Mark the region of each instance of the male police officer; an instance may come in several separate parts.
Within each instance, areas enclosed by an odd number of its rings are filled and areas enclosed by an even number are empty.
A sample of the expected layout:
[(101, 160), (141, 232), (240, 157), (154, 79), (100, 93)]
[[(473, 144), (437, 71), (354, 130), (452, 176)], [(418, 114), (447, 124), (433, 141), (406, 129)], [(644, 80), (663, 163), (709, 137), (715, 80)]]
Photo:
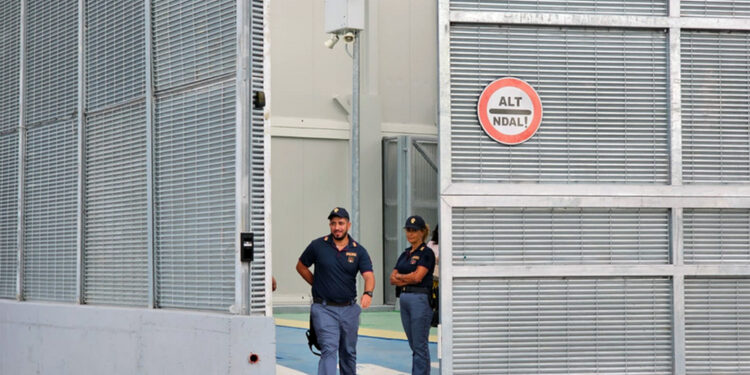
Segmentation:
[[(356, 374), (356, 348), (360, 311), (370, 306), (375, 283), (371, 260), (365, 248), (348, 235), (351, 224), (348, 213), (344, 208), (335, 207), (328, 216), (330, 230), (330, 234), (312, 241), (303, 252), (296, 266), (297, 271), (312, 287), (313, 302), (310, 312), (321, 349), (321, 356), (318, 366), (318, 374), (336, 374), (336, 356), (338, 352), (341, 375)], [(356, 303), (356, 284), (355, 280), (357, 272), (361, 272), (365, 282), (364, 293), (361, 299), (361, 308)], [(314, 275), (308, 268), (315, 263)]]

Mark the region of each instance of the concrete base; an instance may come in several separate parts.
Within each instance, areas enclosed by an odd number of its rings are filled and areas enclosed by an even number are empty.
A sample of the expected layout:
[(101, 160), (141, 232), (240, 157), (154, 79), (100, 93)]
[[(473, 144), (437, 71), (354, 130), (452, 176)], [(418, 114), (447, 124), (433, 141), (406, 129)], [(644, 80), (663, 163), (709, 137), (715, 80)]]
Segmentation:
[[(0, 301), (0, 374), (181, 374), (273, 374), (276, 366), (275, 327), (272, 318), (230, 315), (215, 313), (124, 308), (8, 301)], [(250, 364), (250, 356), (258, 361)]]

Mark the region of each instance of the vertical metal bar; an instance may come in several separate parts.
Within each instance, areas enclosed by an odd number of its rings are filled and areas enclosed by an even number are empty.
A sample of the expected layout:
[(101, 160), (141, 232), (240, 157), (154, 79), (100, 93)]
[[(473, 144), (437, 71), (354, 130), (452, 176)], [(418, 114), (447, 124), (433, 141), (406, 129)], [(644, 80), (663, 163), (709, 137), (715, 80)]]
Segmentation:
[(85, 36), (86, 28), (85, 5), (85, 0), (78, 0), (78, 96), (77, 113), (78, 135), (78, 165), (77, 198), (77, 223), (76, 246), (76, 302), (80, 304), (84, 303), (84, 240), (85, 172), (85, 100), (86, 90), (85, 67)]
[(156, 263), (155, 228), (154, 181), (154, 121), (155, 103), (153, 76), (153, 58), (152, 51), (153, 47), (152, 24), (151, 9), (152, 5), (151, 0), (144, 0), (144, 14), (145, 20), (144, 24), (145, 54), (145, 84), (146, 138), (146, 183), (147, 205), (147, 245), (148, 249), (147, 253), (148, 281), (148, 306), (152, 309), (158, 306), (156, 286)]
[(25, 204), (24, 195), (25, 186), (26, 142), (26, 126), (25, 128), (26, 114), (25, 106), (26, 100), (26, 41), (27, 15), (28, 5), (27, 0), (21, 0), (20, 13), (20, 29), (19, 35), (20, 39), (19, 78), (19, 130), (18, 161), (18, 207), (17, 240), (18, 251), (17, 258), (16, 293), (16, 299), (21, 302), (24, 298), (23, 291), (24, 265), (25, 212), (24, 208)]
[[(669, 70), (670, 82), (669, 86), (670, 94), (670, 164), (671, 184), (677, 186), (682, 184), (682, 131), (681, 110), (682, 106), (681, 101), (681, 61), (680, 40), (681, 30), (678, 22), (673, 22), (673, 26), (669, 28)], [(675, 0), (670, 0), (670, 17), (675, 18), (679, 18), (679, 1)]]
[(248, 263), (242, 263), (240, 255), (240, 232), (251, 231), (249, 214), (250, 208), (249, 199), (250, 160), (251, 156), (250, 127), (251, 114), (250, 109), (251, 63), (250, 49), (251, 45), (250, 27), (251, 19), (251, 7), (248, 1), (236, 0), (237, 51), (236, 58), (236, 100), (235, 104), (236, 116), (235, 183), (235, 221), (236, 225), (235, 246), (235, 304), (232, 312), (248, 316), (250, 312), (250, 268)]
[(271, 242), (272, 238), (271, 225), (271, 204), (272, 200), (271, 193), (271, 180), (270, 176), (271, 158), (271, 141), (270, 122), (265, 120), (271, 111), (271, 79), (270, 42), (267, 28), (269, 24), (270, 6), (269, 1), (263, 1), (263, 88), (266, 100), (266, 105), (264, 109), (263, 139), (264, 151), (264, 171), (263, 175), (264, 181), (264, 249), (266, 273), (265, 277), (266, 283), (266, 316), (273, 316), (271, 281), (273, 268), (272, 263)]
[(360, 32), (356, 30), (353, 45), (352, 93), (351, 132), (351, 164), (352, 168), (351, 173), (351, 193), (352, 205), (351, 209), (352, 213), (351, 218), (352, 226), (351, 231), (354, 238), (359, 240), (360, 232), (359, 230), (360, 226), (359, 214), (360, 208), (360, 179), (359, 175), (360, 161), (360, 81)]
[[(672, 276), (673, 285), (672, 314), (674, 375), (686, 375), (685, 328), (684, 274), (683, 231), (683, 207), (672, 207), (671, 237), (672, 259), (675, 271)], [(676, 186), (682, 185), (683, 181), (682, 157), (681, 80), (681, 30), (678, 22), (672, 22), (669, 31), (669, 61), (670, 119), (670, 163), (671, 185)], [(669, 0), (669, 19), (680, 19), (680, 0)]]
[(406, 182), (406, 178), (408, 165), (407, 161), (408, 141), (405, 136), (399, 136), (396, 141), (397, 153), (397, 186), (396, 209), (397, 215), (393, 224), (397, 233), (396, 250), (397, 256), (402, 249), (406, 247), (406, 240), (404, 232), (401, 228), (400, 223), (407, 218), (408, 213), (407, 206), (407, 191), (408, 187)]
[(683, 207), (677, 207), (672, 209), (671, 235), (672, 261), (675, 271), (672, 276), (673, 280), (673, 339), (674, 375), (685, 375), (686, 371), (685, 334), (685, 311), (684, 288), (684, 248), (683, 221)]
[[(405, 187), (405, 208), (406, 212), (404, 216), (399, 218), (397, 222), (400, 223), (405, 221), (407, 217), (413, 215), (413, 173), (412, 150), (414, 139), (410, 136), (406, 136), (404, 153), (405, 163), (405, 177), (404, 181)], [(409, 246), (409, 245), (406, 241), (402, 244), (402, 248)]]
[(453, 292), (452, 285), (454, 280), (452, 269), (452, 208), (447, 201), (441, 198), (439, 203), (441, 212), (440, 237), (440, 299), (439, 303), (440, 309), (440, 326), (438, 327), (440, 339), (440, 369), (442, 374), (453, 374), (452, 354), (453, 332), (452, 333)]
[(439, 328), (440, 346), (440, 370), (442, 374), (449, 374), (453, 373), (452, 358), (452, 344), (453, 340), (452, 325), (452, 291), (453, 277), (451, 264), (452, 254), (451, 240), (452, 236), (452, 214), (450, 205), (445, 201), (443, 193), (451, 183), (452, 178), (451, 165), (451, 141), (450, 72), (450, 0), (439, 0), (437, 13), (438, 55), (438, 139), (439, 171), (439, 187), (438, 191), (440, 212), (440, 274), (440, 309), (441, 323)]

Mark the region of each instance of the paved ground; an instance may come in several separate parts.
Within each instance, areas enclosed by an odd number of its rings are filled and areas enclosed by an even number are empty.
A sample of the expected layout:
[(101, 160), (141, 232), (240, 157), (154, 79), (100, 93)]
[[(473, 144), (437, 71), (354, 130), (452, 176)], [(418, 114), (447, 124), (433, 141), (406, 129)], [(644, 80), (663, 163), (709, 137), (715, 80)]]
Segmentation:
[[(395, 311), (363, 311), (361, 316), (360, 333), (357, 346), (358, 366), (357, 374), (362, 375), (371, 375), (409, 374), (411, 369), (411, 352), (402, 330), (399, 313)], [(310, 316), (306, 313), (282, 314), (276, 313), (277, 374), (282, 375), (315, 374), (317, 370), (318, 357), (312, 354), (308, 348), (305, 334)], [(430, 345), (432, 368), (431, 374), (439, 375), (439, 368), (437, 355), (436, 332), (433, 327), (432, 338)]]

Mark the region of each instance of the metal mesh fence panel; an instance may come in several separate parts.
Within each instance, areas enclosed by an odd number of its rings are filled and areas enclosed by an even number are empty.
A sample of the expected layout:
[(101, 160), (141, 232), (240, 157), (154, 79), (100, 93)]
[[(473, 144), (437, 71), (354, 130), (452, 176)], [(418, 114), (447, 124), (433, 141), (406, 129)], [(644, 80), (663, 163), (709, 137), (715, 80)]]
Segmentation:
[(146, 159), (145, 104), (140, 102), (120, 109), (95, 115), (88, 118), (86, 129), (86, 188), (85, 197), (86, 207), (84, 241), (84, 302), (92, 304), (106, 304), (148, 306), (148, 273)]
[(25, 181), (25, 197), (24, 270), (23, 293), (25, 299), (74, 302), (76, 295), (76, 284), (77, 182), (77, 127), (75, 121), (67, 121), (28, 129)]
[(86, 36), (86, 60), (87, 108), (89, 112), (101, 108), (124, 102), (130, 99), (142, 97), (145, 93), (145, 54), (143, 1), (129, 0), (88, 0), (86, 6), (87, 27)]
[(59, 119), (68, 119), (75, 115), (77, 103), (78, 76), (77, 72), (78, 66), (77, 58), (78, 48), (78, 1), (74, 0), (47, 1), (37, 0), (28, 0), (27, 56), (27, 95), (26, 100), (27, 124), (31, 124)]
[(0, 134), (18, 126), (19, 118), (19, 66), (20, 48), (19, 44), (20, 36), (20, 1), (16, 0), (4, 0), (0, 2), (0, 65), (3, 69), (0, 69)]
[(17, 229), (18, 225), (18, 134), (13, 133), (0, 134), (0, 298), (15, 298), (17, 292), (16, 288), (18, 249)]
[(221, 310), (227, 310), (234, 302), (235, 264), (235, 96), (234, 80), (162, 98), (157, 102), (155, 136), (155, 178), (157, 293), (159, 306)]

